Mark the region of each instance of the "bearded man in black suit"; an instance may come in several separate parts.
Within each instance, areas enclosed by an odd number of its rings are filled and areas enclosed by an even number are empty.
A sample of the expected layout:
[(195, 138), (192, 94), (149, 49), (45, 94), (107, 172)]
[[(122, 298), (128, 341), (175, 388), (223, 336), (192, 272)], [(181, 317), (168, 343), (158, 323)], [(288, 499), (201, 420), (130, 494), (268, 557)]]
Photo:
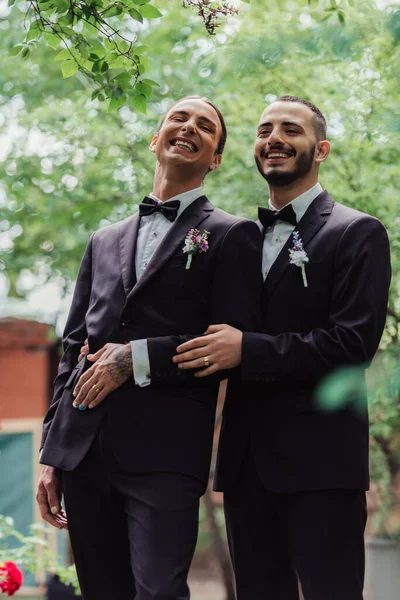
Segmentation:
[(262, 328), (257, 332), (243, 332), (226, 325), (210, 326), (207, 335), (181, 345), (174, 360), (183, 369), (199, 368), (202, 356), (209, 356), (210, 367), (195, 375), (201, 379), (222, 369), (240, 366), (243, 388), (229, 386), (224, 412), (215, 485), (218, 490), (223, 491), (229, 543), (236, 576), (238, 600), (299, 600), (297, 578), (301, 583), (305, 600), (362, 600), (364, 569), (363, 535), (366, 517), (365, 491), (368, 487), (368, 417), (367, 404), (357, 410), (350, 400), (335, 410), (323, 412), (316, 402), (316, 389), (326, 376), (339, 368), (352, 366), (364, 369), (369, 365), (378, 347), (385, 323), (390, 279), (389, 245), (386, 230), (377, 219), (336, 202), (318, 183), (319, 166), (328, 156), (330, 147), (326, 139), (326, 120), (313, 104), (295, 97), (283, 96), (265, 108), (259, 123), (255, 148), (255, 159), (260, 173), (268, 182), (270, 195), (269, 208), (259, 208), (259, 223), (264, 239), (262, 267), (264, 282)]
[[(176, 103), (166, 115), (150, 147), (157, 157), (153, 193), (141, 203), (137, 214), (92, 234), (83, 258), (64, 335), (64, 354), (61, 360), (52, 403), (44, 422), (41, 457), (42, 468), (37, 497), (43, 519), (58, 528), (68, 527), (84, 600), (188, 600), (187, 575), (197, 540), (199, 498), (206, 488), (212, 445), (219, 378), (204, 382), (182, 372), (171, 362), (176, 345), (205, 331), (210, 323), (227, 322), (243, 331), (255, 330), (259, 322), (262, 279), (260, 275), (261, 239), (256, 223), (230, 215), (214, 207), (202, 193), (201, 184), (206, 174), (219, 166), (226, 138), (224, 119), (218, 108), (205, 98), (187, 97)], [(91, 354), (78, 363), (78, 355), (86, 336)], [(164, 346), (163, 337), (171, 335), (172, 347)], [(63, 493), (66, 512), (60, 507)], [(209, 365), (206, 355), (201, 367)]]

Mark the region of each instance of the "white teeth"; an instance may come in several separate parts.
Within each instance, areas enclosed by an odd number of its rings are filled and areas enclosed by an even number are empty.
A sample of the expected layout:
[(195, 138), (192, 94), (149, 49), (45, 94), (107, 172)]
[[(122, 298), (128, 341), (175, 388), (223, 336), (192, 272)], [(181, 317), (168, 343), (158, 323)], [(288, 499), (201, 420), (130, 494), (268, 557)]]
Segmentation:
[(269, 159), (272, 158), (288, 158), (288, 155), (286, 154), (277, 152), (273, 153), (272, 152), (267, 155), (267, 156)]
[(173, 145), (187, 150), (193, 153), (196, 152), (196, 148), (188, 143), (187, 143), (180, 140), (174, 140), (173, 143)]

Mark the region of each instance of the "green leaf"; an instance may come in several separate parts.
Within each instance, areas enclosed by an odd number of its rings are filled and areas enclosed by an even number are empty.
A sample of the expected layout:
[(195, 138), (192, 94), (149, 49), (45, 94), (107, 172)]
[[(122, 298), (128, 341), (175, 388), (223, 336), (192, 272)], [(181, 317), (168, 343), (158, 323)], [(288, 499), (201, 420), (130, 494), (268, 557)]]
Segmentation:
[(141, 56), (140, 59), (140, 63), (141, 63), (138, 67), (143, 66), (144, 67), (144, 71), (141, 71), (139, 67), (139, 69), (140, 74), (141, 74), (145, 71), (149, 71), (150, 69), (150, 64), (149, 60), (147, 56)]
[(108, 109), (110, 111), (117, 110), (126, 104), (128, 98), (126, 94), (121, 94), (120, 96), (111, 98), (110, 101)]
[(21, 45), (17, 45), (13, 47), (9, 50), (9, 56), (15, 56), (19, 54), (22, 50), (25, 47)]
[(122, 5), (121, 7), (119, 3), (115, 3), (117, 4), (112, 5), (106, 10), (102, 13), (102, 17), (106, 18), (120, 15), (123, 11)]
[(139, 111), (145, 114), (147, 113), (147, 99), (144, 95), (140, 94), (132, 96), (131, 102), (134, 108)]
[(130, 48), (130, 44), (124, 40), (118, 40), (117, 43), (118, 51), (122, 53), (126, 53), (128, 52)]
[(115, 69), (122, 68), (124, 65), (125, 58), (122, 56), (117, 56), (115, 59), (111, 60), (109, 60), (109, 64), (111, 68)]
[(346, 21), (345, 20), (345, 13), (343, 11), (339, 10), (338, 13), (338, 18), (341, 25), (344, 26)]
[(242, 0), (242, 2), (249, 4), (250, 4), (250, 1), (252, 0)]
[(115, 78), (114, 76), (114, 81), (118, 83), (122, 86), (125, 86), (129, 84), (131, 79), (131, 78), (130, 74), (126, 72), (121, 72), (123, 73), (116, 74)]
[(53, 11), (54, 9), (54, 2), (51, 0), (40, 4), (40, 10), (41, 12), (45, 12), (51, 10)]
[(35, 39), (41, 36), (43, 31), (42, 30), (42, 26), (40, 20), (36, 19), (38, 20), (33, 21), (33, 22), (30, 27), (25, 39), (28, 41)]
[(136, 90), (141, 94), (145, 96), (149, 99), (151, 98), (152, 94), (152, 86), (148, 84), (142, 82), (138, 82), (136, 86)]
[(131, 8), (128, 12), (132, 18), (140, 22), (141, 23), (143, 23), (143, 18), (139, 11), (134, 8)]
[(139, 6), (145, 5), (146, 4), (150, 2), (150, 0), (135, 0), (135, 2), (134, 3)]
[(56, 50), (59, 45), (61, 41), (59, 37), (51, 33), (47, 33), (43, 36), (48, 45), (54, 50)]
[(74, 75), (78, 72), (78, 64), (74, 61), (76, 60), (68, 60), (64, 62), (63, 62), (61, 66), (62, 71), (63, 75), (63, 79), (68, 78)]
[(144, 6), (140, 6), (139, 11), (144, 18), (150, 19), (159, 18), (163, 16), (161, 12), (158, 9), (151, 5), (142, 5)]
[(98, 41), (96, 40), (91, 43), (89, 51), (90, 54), (94, 54), (99, 59), (105, 58), (104, 57), (106, 53), (106, 51), (105, 47)]
[(27, 60), (29, 58), (30, 52), (28, 47), (24, 47), (21, 53), (21, 57), (25, 60)]
[(98, 29), (92, 24), (88, 22), (85, 22), (84, 25), (85, 29), (86, 29), (91, 33), (97, 35), (98, 33)]
[(61, 62), (67, 60), (71, 60), (72, 56), (71, 57), (72, 50), (69, 50), (64, 48), (55, 56), (54, 60), (57, 62)]
[(151, 47), (146, 45), (137, 45), (139, 46), (135, 46), (133, 52), (137, 55), (143, 54), (151, 50)]
[(145, 78), (140, 80), (141, 83), (145, 83), (154, 87), (155, 86), (159, 87), (160, 84), (153, 80), (151, 79)]

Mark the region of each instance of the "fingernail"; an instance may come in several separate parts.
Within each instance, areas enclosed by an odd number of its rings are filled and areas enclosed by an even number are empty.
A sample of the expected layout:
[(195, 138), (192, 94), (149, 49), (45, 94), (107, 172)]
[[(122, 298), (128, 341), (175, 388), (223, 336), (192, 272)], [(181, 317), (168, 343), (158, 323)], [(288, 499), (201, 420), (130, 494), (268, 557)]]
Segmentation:
[(74, 389), (73, 393), (74, 398), (77, 394), (75, 390)]
[(85, 408), (84, 404), (80, 404), (79, 406), (79, 410), (81, 410), (81, 411), (85, 410)]
[(79, 403), (74, 401), (73, 403), (73, 407), (76, 408), (80, 407), (79, 406)]
[(89, 360), (93, 358), (93, 354), (88, 354), (87, 357)]
[(94, 408), (94, 405), (93, 404), (89, 404), (88, 408), (90, 409)]
[(56, 506), (52, 506), (51, 509), (52, 514), (56, 514), (57, 512), (57, 508)]

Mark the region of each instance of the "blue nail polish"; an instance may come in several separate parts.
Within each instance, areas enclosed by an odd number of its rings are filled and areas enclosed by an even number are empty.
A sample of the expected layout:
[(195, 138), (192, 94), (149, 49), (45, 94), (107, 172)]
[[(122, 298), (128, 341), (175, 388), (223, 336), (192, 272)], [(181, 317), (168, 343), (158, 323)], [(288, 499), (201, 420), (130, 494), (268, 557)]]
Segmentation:
[(79, 406), (79, 410), (81, 410), (81, 411), (85, 410), (85, 408), (84, 404), (80, 404)]

